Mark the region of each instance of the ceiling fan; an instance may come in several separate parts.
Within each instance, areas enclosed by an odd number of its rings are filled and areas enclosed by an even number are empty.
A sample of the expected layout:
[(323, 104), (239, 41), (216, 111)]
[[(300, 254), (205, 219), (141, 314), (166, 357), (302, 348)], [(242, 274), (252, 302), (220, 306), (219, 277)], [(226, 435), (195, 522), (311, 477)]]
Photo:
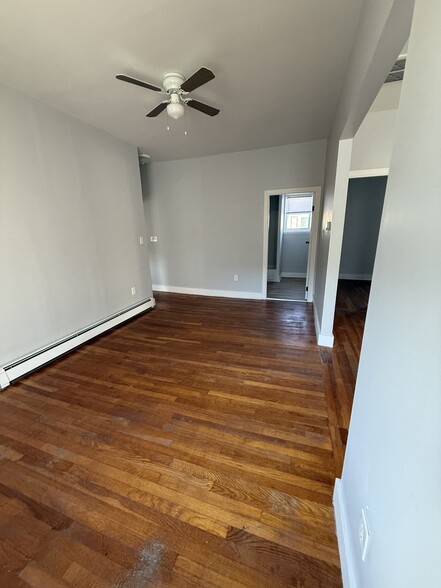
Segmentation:
[(215, 78), (214, 72), (203, 66), (187, 79), (182, 74), (175, 72), (166, 73), (163, 77), (162, 87), (122, 74), (119, 74), (115, 77), (119, 80), (134, 84), (163, 94), (167, 94), (169, 98), (163, 101), (146, 115), (148, 117), (156, 117), (166, 109), (169, 116), (174, 119), (180, 119), (184, 114), (184, 104), (209, 116), (216, 116), (220, 111), (216, 108), (187, 96), (191, 92)]

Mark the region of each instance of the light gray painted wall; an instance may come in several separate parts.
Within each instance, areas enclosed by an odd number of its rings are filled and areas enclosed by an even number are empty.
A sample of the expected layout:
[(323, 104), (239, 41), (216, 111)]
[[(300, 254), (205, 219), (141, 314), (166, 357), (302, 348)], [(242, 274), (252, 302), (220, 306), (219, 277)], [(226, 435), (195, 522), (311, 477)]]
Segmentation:
[(340, 277), (348, 277), (354, 275), (361, 275), (367, 278), (371, 276), (373, 271), (378, 237), (387, 181), (387, 177), (374, 177), (351, 179), (349, 183), (340, 266)]
[(307, 269), (307, 264), (309, 247), (305, 242), (310, 240), (310, 231), (304, 231), (306, 232), (292, 233), (284, 233), (283, 236), (281, 260), (281, 272), (301, 273), (306, 275)]
[[(147, 219), (151, 233), (158, 236), (158, 242), (151, 247), (152, 280), (155, 285), (261, 293), (262, 289), (264, 190), (269, 189), (321, 186), (323, 179), (323, 170), (326, 147), (325, 140), (306, 143), (169, 162), (154, 163), (150, 165), (150, 182), (145, 182), (144, 197)], [(239, 282), (233, 282), (233, 274), (239, 274)]]
[(351, 170), (360, 170), (384, 168), (389, 168), (394, 134), (397, 110), (392, 110), (369, 112), (357, 132), (354, 138), (351, 160)]
[[(152, 295), (148, 264), (147, 245), (139, 246), (139, 235), (145, 235), (145, 228), (136, 148), (10, 88), (0, 86), (0, 110), (2, 117), (0, 140), (0, 265), (1, 269), (0, 306), (0, 366), (8, 363), (106, 317)], [(130, 294), (131, 285), (136, 287), (136, 297)]]
[[(433, 68), (433, 55), (441, 55), (441, 37), (439, 30), (441, 7), (439, 0), (416, 0), (414, 21), (409, 42), (409, 54), (398, 114), (397, 125), (380, 233), (342, 479), (343, 489), (350, 532), (349, 547), (353, 556), (358, 588), (404, 588), (441, 586), (440, 546), (441, 510), (441, 370), (440, 353), (441, 331), (441, 267), (439, 260), (441, 249), (441, 169), (439, 163), (441, 148), (441, 68)], [(371, 534), (371, 546), (365, 563), (361, 562), (358, 534), (361, 507), (367, 507)], [(415, 231), (415, 205), (424, 207), (423, 224)], [(414, 285), (421, 285), (418, 297)]]
[[(413, 0), (365, 0), (363, 6), (342, 90), (328, 142), (325, 173), (324, 201), (322, 211), (321, 229), (318, 245), (316, 272), (316, 288), (314, 302), (318, 319), (320, 334), (325, 338), (332, 339), (332, 333), (344, 222), (347, 192), (347, 185), (350, 168), (352, 149), (352, 139), (379, 91), (387, 74), (405, 43), (408, 37), (413, 8)], [(326, 230), (327, 221), (333, 222), (331, 231)]]

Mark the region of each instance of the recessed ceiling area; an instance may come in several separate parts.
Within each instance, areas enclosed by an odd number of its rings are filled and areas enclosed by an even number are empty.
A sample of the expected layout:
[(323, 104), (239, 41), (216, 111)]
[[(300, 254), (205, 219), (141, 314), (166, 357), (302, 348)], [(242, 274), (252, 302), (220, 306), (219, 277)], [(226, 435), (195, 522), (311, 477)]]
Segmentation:
[[(0, 81), (14, 87), (139, 147), (156, 161), (176, 159), (266, 147), (325, 138), (329, 132), (353, 41), (362, 0), (339, 0), (317, 3), (306, 0), (134, 0), (125, 3), (120, 0), (46, 0), (42, 2), (3, 0), (0, 11)], [(221, 109), (213, 119), (187, 107), (183, 119), (171, 122), (165, 113), (151, 120), (145, 116), (163, 97), (141, 87), (123, 83), (115, 79), (115, 74), (126, 74), (160, 86), (164, 72), (177, 71), (188, 77), (202, 65), (214, 70), (216, 78), (192, 93), (192, 97)]]

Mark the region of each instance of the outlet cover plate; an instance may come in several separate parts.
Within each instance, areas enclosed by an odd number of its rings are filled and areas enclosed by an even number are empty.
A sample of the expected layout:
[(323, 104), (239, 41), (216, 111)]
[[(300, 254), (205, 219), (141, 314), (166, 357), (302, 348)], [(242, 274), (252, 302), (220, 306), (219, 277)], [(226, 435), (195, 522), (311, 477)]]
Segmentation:
[(359, 538), (361, 553), (361, 558), (363, 562), (366, 561), (369, 546), (371, 537), (365, 509), (362, 508), (359, 526)]

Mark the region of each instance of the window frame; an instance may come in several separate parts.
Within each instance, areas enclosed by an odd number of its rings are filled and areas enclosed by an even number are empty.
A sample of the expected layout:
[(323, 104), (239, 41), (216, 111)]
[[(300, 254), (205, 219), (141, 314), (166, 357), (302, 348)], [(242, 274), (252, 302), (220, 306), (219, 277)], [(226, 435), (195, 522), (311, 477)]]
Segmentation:
[[(312, 211), (298, 212), (286, 212), (284, 213), (283, 230), (284, 233), (305, 233), (310, 232), (311, 228), (312, 218)], [(287, 221), (289, 215), (308, 215), (309, 222), (307, 228), (301, 227), (303, 228), (287, 228)]]

